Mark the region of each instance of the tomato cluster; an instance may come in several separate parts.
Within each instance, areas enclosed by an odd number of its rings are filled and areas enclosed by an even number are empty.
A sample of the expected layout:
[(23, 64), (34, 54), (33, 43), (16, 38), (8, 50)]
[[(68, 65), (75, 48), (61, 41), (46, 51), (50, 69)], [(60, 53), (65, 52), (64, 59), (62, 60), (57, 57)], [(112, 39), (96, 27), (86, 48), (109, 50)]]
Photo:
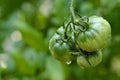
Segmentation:
[(50, 40), (49, 45), (49, 47), (50, 51), (55, 58), (61, 61), (69, 62), (73, 60), (73, 56), (75, 55), (77, 56), (76, 58), (78, 65), (82, 68), (88, 68), (93, 67), (99, 64), (102, 60), (102, 49), (106, 48), (108, 45), (111, 39), (111, 29), (109, 24), (106, 20), (101, 17), (96, 16), (92, 16), (90, 17), (80, 17), (73, 21), (73, 20), (70, 21), (66, 24), (65, 24), (59, 28)]

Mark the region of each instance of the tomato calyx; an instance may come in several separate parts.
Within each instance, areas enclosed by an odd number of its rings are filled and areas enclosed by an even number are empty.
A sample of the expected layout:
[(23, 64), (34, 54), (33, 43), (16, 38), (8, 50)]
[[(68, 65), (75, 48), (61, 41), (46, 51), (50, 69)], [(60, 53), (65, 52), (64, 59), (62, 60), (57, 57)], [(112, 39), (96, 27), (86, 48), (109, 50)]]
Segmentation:
[(86, 32), (84, 31), (88, 30), (89, 26), (89, 18), (86, 16), (82, 17), (79, 17), (74, 20), (73, 23), (75, 26), (79, 26), (79, 28), (80, 26), (79, 31)]

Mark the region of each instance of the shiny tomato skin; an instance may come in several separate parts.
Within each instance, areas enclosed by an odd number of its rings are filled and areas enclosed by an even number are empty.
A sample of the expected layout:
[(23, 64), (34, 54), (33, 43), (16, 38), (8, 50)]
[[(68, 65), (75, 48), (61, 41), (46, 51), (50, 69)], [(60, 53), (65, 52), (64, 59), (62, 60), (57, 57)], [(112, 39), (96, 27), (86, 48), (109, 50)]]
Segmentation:
[[(87, 29), (88, 30), (82, 31), (80, 31), (77, 36), (77, 41), (81, 49), (85, 50), (86, 51), (91, 52), (104, 48), (106, 48), (110, 42), (111, 38), (111, 29), (110, 25), (106, 20), (101, 17), (96, 16), (92, 16), (90, 17), (89, 18), (88, 25), (89, 25)], [(80, 26), (76, 26), (77, 28)]]

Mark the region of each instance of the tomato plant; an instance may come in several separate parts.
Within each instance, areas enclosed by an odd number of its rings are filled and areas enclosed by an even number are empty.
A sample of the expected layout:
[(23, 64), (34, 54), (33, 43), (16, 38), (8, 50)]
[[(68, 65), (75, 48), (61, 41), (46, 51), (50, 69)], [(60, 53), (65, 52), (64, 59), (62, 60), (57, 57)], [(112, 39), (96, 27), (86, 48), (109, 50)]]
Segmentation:
[[(99, 64), (102, 60), (102, 50), (107, 47), (110, 42), (111, 38), (111, 29), (110, 25), (104, 18), (97, 16), (91, 16), (89, 17), (85, 16), (81, 16), (78, 14), (76, 15), (73, 10), (72, 5), (72, 3), (70, 8), (72, 16), (70, 20), (68, 22), (58, 29), (51, 39), (49, 45), (50, 52), (51, 52), (53, 56), (59, 60), (64, 61), (71, 61), (73, 56), (76, 55), (75, 57), (76, 57), (78, 65), (82, 68), (86, 68), (93, 67)], [(71, 4), (72, 2), (74, 0), (71, 0)]]
[(110, 25), (106, 20), (101, 17), (96, 16), (93, 16), (89, 17), (79, 17), (74, 20), (71, 19), (71, 21), (59, 28), (58, 29), (51, 39), (49, 44), (49, 48), (53, 56), (59, 60), (64, 61), (72, 61), (72, 59), (73, 55), (77, 55), (77, 61), (78, 65), (82, 68), (86, 68), (93, 67), (99, 64), (102, 60), (102, 52), (101, 50), (106, 47), (107, 47), (111, 39), (111, 30)]

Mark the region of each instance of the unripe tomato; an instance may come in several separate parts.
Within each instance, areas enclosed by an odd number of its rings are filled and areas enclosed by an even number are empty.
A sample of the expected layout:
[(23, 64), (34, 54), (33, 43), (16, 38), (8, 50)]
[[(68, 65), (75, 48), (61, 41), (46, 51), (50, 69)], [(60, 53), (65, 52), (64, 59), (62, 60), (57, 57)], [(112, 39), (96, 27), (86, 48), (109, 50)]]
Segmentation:
[(91, 53), (89, 56), (88, 61), (90, 62), (91, 66), (95, 67), (97, 65), (102, 61), (102, 51), (100, 49), (99, 51)]
[(67, 61), (71, 61), (71, 54), (69, 52), (69, 45), (68, 47), (67, 43), (63, 43), (65, 42), (61, 43), (57, 43), (53, 46), (52, 51), (53, 49), (52, 55), (58, 59), (60, 60)]
[[(82, 49), (89, 52), (93, 52), (100, 49), (105, 48), (107, 46), (108, 46), (109, 43), (111, 39), (111, 30), (110, 25), (106, 20), (101, 17), (95, 16), (91, 16), (90, 18), (89, 16), (89, 21), (87, 22), (88, 24), (87, 29), (84, 31), (79, 31), (79, 33), (77, 35), (77, 41), (81, 49)], [(81, 28), (81, 26), (76, 26), (76, 28)]]
[(87, 52), (86, 54), (78, 56), (77, 59), (77, 64), (82, 68), (88, 68), (97, 66), (102, 60), (102, 53), (100, 49), (99, 51), (93, 52)]
[(81, 55), (77, 57), (77, 63), (82, 69), (86, 68), (90, 68), (91, 66), (88, 61), (86, 57), (87, 56)]
[(64, 35), (64, 31), (63, 27), (61, 27), (57, 30), (57, 34), (56, 32), (50, 40), (49, 45), (49, 49), (52, 55), (57, 59), (61, 61), (65, 61), (65, 62), (73, 60), (72, 59), (72, 57), (70, 51), (70, 45), (69, 44), (71, 43), (68, 43), (68, 39), (66, 38), (65, 40)]

